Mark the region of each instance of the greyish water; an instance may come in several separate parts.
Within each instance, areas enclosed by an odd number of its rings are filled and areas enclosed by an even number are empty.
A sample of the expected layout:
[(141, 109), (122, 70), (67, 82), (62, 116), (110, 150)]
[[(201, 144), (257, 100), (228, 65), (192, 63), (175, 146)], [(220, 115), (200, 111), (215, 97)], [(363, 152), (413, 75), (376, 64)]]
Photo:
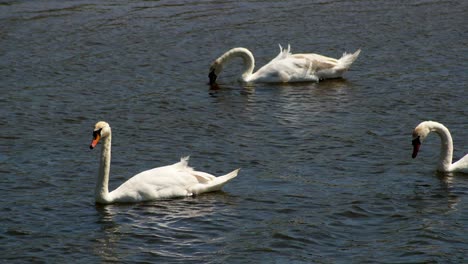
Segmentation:
[[(253, 1), (43, 1), (1, 0), (0, 5), (0, 125), (0, 263), (319, 263), (463, 263), (468, 261), (468, 174), (437, 174), (435, 167), (441, 140), (435, 135), (429, 135), (417, 159), (411, 159), (411, 131), (419, 122), (430, 119), (442, 122), (451, 130), (455, 145), (455, 158), (468, 153), (468, 29), (467, 25), (468, 1), (411, 0), (407, 1), (368, 0), (358, 1)], [(114, 189), (129, 177), (143, 170), (176, 162), (182, 156), (191, 155), (191, 166), (220, 176), (240, 166), (240, 175), (220, 192), (187, 198), (126, 205), (97, 206), (93, 197), (100, 152), (89, 150), (93, 126), (99, 120), (108, 120), (114, 131), (110, 189)], [(238, 46), (250, 48), (260, 67), (278, 54), (278, 43), (292, 46), (292, 52), (313, 52), (335, 57), (362, 48), (362, 53), (344, 79), (291, 85), (258, 84), (247, 86), (237, 82), (241, 61), (233, 62), (219, 78), (220, 90), (210, 90), (207, 84), (209, 63), (228, 49)]]

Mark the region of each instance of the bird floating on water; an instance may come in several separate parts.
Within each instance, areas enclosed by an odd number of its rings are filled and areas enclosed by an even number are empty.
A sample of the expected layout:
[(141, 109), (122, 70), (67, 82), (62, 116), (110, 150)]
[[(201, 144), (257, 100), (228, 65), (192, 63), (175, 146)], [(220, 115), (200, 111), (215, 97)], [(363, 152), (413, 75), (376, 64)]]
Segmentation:
[(361, 50), (359, 49), (355, 52), (351, 54), (345, 52), (340, 59), (336, 59), (317, 54), (310, 53), (302, 54), (291, 54), (290, 44), (286, 50), (280, 45), (280, 53), (272, 60), (254, 73), (255, 61), (253, 55), (248, 49), (241, 47), (234, 48), (226, 52), (214, 61), (211, 65), (209, 75), (210, 85), (215, 85), (217, 78), (223, 69), (224, 65), (233, 59), (238, 57), (242, 58), (244, 69), (240, 79), (243, 82), (255, 82), (278, 83), (316, 81), (334, 78), (341, 78), (343, 74), (347, 71), (360, 54)]

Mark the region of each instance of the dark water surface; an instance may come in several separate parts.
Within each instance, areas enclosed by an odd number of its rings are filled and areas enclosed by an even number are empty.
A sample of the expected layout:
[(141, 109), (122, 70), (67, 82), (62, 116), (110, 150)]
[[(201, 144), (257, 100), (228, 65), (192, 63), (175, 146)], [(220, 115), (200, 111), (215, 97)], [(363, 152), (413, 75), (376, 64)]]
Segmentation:
[[(460, 263), (468, 262), (468, 174), (442, 174), (435, 171), (440, 141), (435, 135), (429, 136), (416, 160), (411, 160), (411, 131), (420, 121), (432, 119), (443, 123), (451, 130), (455, 145), (455, 159), (468, 153), (468, 52), (467, 1), (418, 0), (402, 1), (302, 1), (2, 1), (0, 6), (0, 263), (42, 262), (55, 263), (376, 263)], [(110, 189), (114, 189), (131, 176), (143, 170), (176, 162), (181, 156), (192, 155), (191, 165), (198, 169), (219, 175), (241, 167), (240, 175), (220, 192), (189, 198), (128, 205), (95, 206), (93, 197), (100, 152), (88, 150), (94, 123), (100, 120), (108, 120), (114, 131)], [(248, 87), (236, 81), (241, 61), (230, 64), (219, 78), (221, 89), (212, 92), (207, 85), (209, 63), (229, 48), (241, 46), (251, 49), (259, 67), (278, 54), (277, 43), (291, 44), (293, 52), (314, 52), (334, 57), (361, 48), (362, 52), (345, 79), (289, 85), (257, 84)]]

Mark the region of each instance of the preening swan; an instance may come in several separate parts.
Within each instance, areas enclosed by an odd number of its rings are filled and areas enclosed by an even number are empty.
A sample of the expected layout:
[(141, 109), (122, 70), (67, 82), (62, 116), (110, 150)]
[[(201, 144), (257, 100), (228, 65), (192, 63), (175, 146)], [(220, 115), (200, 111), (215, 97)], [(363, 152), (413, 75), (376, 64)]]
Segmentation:
[(93, 139), (90, 146), (91, 149), (95, 148), (99, 141), (103, 141), (101, 153), (101, 158), (95, 192), (95, 199), (96, 203), (108, 204), (119, 202), (125, 203), (146, 201), (178, 197), (190, 196), (206, 192), (217, 191), (221, 189), (227, 182), (237, 176), (239, 169), (235, 170), (230, 173), (223, 176), (216, 177), (207, 173), (193, 170), (188, 164), (188, 157), (182, 158), (180, 162), (170, 165), (156, 168), (144, 171), (134, 176), (125, 182), (120, 187), (109, 193), (108, 185), (110, 169), (111, 153), (111, 129), (108, 123), (101, 121), (95, 124), (93, 135)]
[(315, 81), (332, 78), (340, 78), (348, 70), (351, 65), (357, 58), (360, 52), (360, 48), (353, 54), (344, 53), (340, 59), (336, 59), (316, 54), (291, 54), (289, 44), (287, 49), (283, 49), (280, 44), (280, 53), (272, 60), (267, 64), (254, 73), (255, 61), (253, 55), (248, 49), (240, 47), (231, 49), (218, 58), (211, 64), (209, 76), (210, 84), (214, 85), (225, 64), (237, 57), (243, 58), (244, 70), (241, 76), (240, 80), (244, 82), (260, 82), (281, 83), (292, 82)]
[(445, 126), (440, 123), (432, 121), (424, 121), (419, 124), (414, 130), (412, 135), (413, 137), (412, 143), (413, 147), (413, 151), (412, 158), (416, 158), (422, 142), (427, 136), (430, 132), (434, 132), (438, 134), (441, 140), (441, 148), (439, 160), (437, 168), (439, 171), (446, 172), (468, 172), (468, 154), (458, 161), (452, 164), (453, 150), (453, 143), (451, 135), (449, 131)]

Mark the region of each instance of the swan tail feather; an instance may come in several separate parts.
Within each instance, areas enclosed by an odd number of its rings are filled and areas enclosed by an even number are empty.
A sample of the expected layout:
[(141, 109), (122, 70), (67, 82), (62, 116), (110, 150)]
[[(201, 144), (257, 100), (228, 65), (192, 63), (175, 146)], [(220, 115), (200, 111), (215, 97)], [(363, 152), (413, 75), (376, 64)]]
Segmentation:
[(190, 156), (184, 156), (186, 157), (182, 157), (178, 163), (174, 164), (174, 165), (178, 167), (179, 170), (184, 171), (193, 171), (193, 168), (188, 165), (189, 160)]
[(224, 185), (231, 180), (237, 176), (240, 169), (237, 169), (225, 175), (216, 177), (212, 180), (207, 182), (196, 184), (197, 185), (191, 187), (189, 191), (194, 194), (198, 194), (208, 192), (218, 191), (221, 190)]
[(291, 54), (290, 49), (291, 51), (291, 48), (289, 44), (288, 43), (288, 48), (283, 48), (281, 44), (279, 44), (280, 51), (279, 53), (272, 61), (280, 59), (284, 59), (290, 56)]
[(210, 174), (203, 172), (197, 171), (193, 171), (193, 174), (197, 179), (199, 183), (205, 183), (214, 180), (216, 177)]
[(349, 69), (349, 68), (353, 62), (357, 59), (361, 51), (361, 49), (358, 49), (357, 51), (351, 54), (352, 53), (343, 53), (343, 55), (337, 62), (336, 69), (340, 69), (345, 70)]
[(188, 162), (190, 158), (190, 156), (184, 156), (186, 157), (181, 157), (181, 158), (180, 162), (186, 164), (184, 165), (188, 165)]

